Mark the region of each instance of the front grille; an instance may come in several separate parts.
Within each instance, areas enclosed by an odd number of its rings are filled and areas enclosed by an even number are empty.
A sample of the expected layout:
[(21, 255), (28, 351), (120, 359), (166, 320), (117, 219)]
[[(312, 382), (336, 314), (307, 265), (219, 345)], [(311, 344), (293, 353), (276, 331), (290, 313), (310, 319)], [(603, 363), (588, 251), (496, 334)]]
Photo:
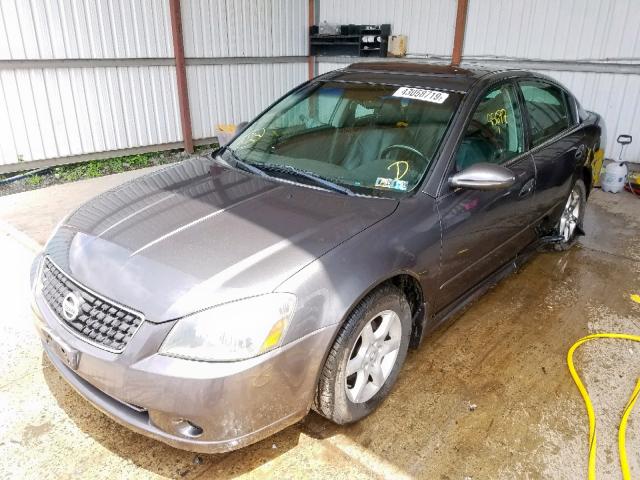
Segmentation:
[[(92, 344), (113, 352), (121, 352), (143, 321), (142, 315), (125, 308), (95, 294), (71, 279), (56, 266), (47, 256), (42, 267), (42, 295), (63, 324), (73, 333)], [(81, 300), (78, 316), (71, 320), (67, 319), (63, 313), (63, 301), (71, 291)]]

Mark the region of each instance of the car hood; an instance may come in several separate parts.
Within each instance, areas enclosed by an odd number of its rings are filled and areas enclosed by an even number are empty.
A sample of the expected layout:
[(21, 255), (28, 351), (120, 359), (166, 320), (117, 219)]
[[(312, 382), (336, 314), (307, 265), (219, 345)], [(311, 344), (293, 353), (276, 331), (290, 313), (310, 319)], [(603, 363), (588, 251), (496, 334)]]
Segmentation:
[(228, 301), (270, 292), (289, 277), (331, 249), (392, 213), (398, 205), (396, 200), (348, 196), (268, 179), (218, 165), (212, 159), (198, 158), (143, 176), (98, 196), (81, 207), (63, 221), (45, 248), (45, 253), (74, 279), (95, 292), (141, 312), (151, 321), (162, 322)]

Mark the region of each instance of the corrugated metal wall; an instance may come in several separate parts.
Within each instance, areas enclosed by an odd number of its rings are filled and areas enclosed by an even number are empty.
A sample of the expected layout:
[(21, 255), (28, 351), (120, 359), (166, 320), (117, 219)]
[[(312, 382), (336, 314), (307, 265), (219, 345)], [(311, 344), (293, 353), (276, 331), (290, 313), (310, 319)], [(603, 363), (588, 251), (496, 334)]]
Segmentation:
[[(125, 66), (101, 66), (98, 62), (107, 59), (165, 59), (173, 56), (168, 2), (164, 0), (144, 0), (129, 2), (106, 0), (86, 2), (70, 0), (29, 1), (25, 0), (0, 0), (0, 165), (175, 142), (181, 138), (174, 66), (157, 65)], [(2, 65), (2, 60), (31, 61), (16, 68)], [(97, 62), (88, 67), (64, 62), (79, 59)], [(53, 68), (48, 60), (63, 60)]]
[(89, 1), (67, 0), (0, 0), (0, 59), (55, 59), (88, 58), (152, 58), (173, 56), (168, 2), (164, 0), (139, 0), (129, 1), (109, 0)]
[[(185, 56), (189, 58), (262, 57), (301, 57), (308, 54), (308, 1), (297, 0), (182, 0), (182, 13), (184, 26)], [(307, 63), (302, 59), (294, 63), (246, 63), (222, 65), (187, 65), (187, 73), (194, 139), (207, 138), (215, 135), (215, 125), (221, 123), (235, 123), (252, 118), (287, 91), (307, 79)]]
[[(640, 3), (636, 0), (568, 0), (560, 2), (553, 0), (469, 0), (462, 65), (495, 64), (503, 68), (541, 68), (532, 61), (544, 64), (542, 72), (561, 81), (577, 96), (585, 108), (596, 111), (604, 116), (608, 129), (607, 156), (617, 156), (619, 149), (616, 142), (617, 134), (628, 133), (638, 139), (624, 153), (628, 159), (640, 162), (640, 17)], [(391, 23), (393, 33), (408, 34), (408, 56), (439, 60), (433, 56), (450, 58), (453, 43), (456, 1), (403, 0), (398, 2), (357, 0), (346, 2), (335, 0), (321, 0), (319, 22), (340, 23)], [(353, 59), (319, 59), (319, 74), (342, 67)]]
[(215, 135), (215, 124), (220, 123), (237, 123), (251, 119), (289, 90), (307, 79), (307, 63), (275, 63), (271, 64), (209, 65), (190, 66), (187, 70), (189, 91), (191, 100), (191, 110), (194, 138), (211, 137)]
[(186, 57), (264, 57), (287, 56), (306, 56), (308, 51), (307, 18), (308, 2), (303, 0), (182, 0), (182, 14), (184, 27), (184, 45)]
[(349, 64), (345, 62), (343, 63), (337, 62), (323, 61), (319, 61), (318, 64), (318, 75), (320, 75), (334, 70), (343, 68)]
[(636, 0), (565, 0), (560, 2), (556, 0), (470, 0), (463, 52), (465, 58), (480, 57), (504, 57), (518, 59), (566, 60), (640, 60), (640, 3)]
[(0, 163), (5, 163), (62, 157), (87, 153), (174, 142), (180, 139), (180, 128), (177, 107), (175, 68), (158, 66), (154, 67), (58, 68), (0, 70)]
[[(177, 142), (182, 140), (173, 55), (168, 0), (0, 0), (0, 166), (9, 164)], [(630, 133), (640, 139), (639, 115), (640, 67), (640, 9), (636, 0), (538, 0), (470, 0), (462, 64), (500, 61), (508, 67), (538, 68), (564, 82), (580, 99), (585, 107), (603, 113), (609, 128), (609, 152), (613, 152), (617, 133)], [(249, 119), (291, 87), (306, 79), (308, 0), (181, 0), (189, 93), (195, 139), (213, 137), (215, 125)], [(316, 23), (391, 23), (393, 32), (407, 34), (409, 54), (431, 61), (447, 61), (452, 51), (457, 1), (453, 0), (318, 0)], [(342, 59), (318, 59), (318, 73), (345, 66)], [(640, 140), (629, 148), (629, 157), (640, 160)], [(530, 61), (540, 61), (546, 65), (532, 65)]]
[[(0, 165), (112, 151), (172, 143), (182, 141), (168, 0), (0, 0)], [(183, 31), (194, 139), (205, 139), (214, 136), (214, 124), (250, 119), (286, 91), (307, 78), (305, 58), (297, 58), (296, 63), (271, 63), (270, 57), (301, 57), (307, 54), (307, 31), (308, 2), (301, 0), (182, 0)], [(242, 57), (262, 57), (252, 59), (243, 64)], [(215, 64), (230, 58), (228, 65)]]

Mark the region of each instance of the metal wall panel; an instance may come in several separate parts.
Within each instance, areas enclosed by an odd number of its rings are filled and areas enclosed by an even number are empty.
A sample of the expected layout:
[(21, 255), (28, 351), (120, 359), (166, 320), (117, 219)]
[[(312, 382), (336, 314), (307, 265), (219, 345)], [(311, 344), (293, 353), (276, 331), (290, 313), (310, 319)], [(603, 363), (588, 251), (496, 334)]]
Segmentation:
[(640, 75), (578, 72), (560, 72), (540, 71), (540, 73), (553, 77), (567, 87), (578, 99), (585, 109), (595, 111), (604, 117), (608, 137), (605, 152), (607, 158), (617, 158), (619, 153), (619, 146), (616, 142), (617, 136), (621, 134), (632, 134), (635, 141), (625, 149), (625, 159), (640, 163), (640, 117)]
[(463, 57), (507, 57), (527, 59), (560, 60), (612, 60), (623, 61), (631, 59), (640, 60), (640, 5), (638, 0), (491, 0), (470, 0), (463, 52)]
[[(79, 68), (44, 68), (0, 69), (0, 164), (167, 143), (181, 140), (174, 67), (167, 66)], [(536, 0), (470, 0), (463, 60), (506, 59), (516, 68), (521, 60), (575, 60), (640, 64), (640, 11), (635, 0)], [(0, 0), (0, 60), (172, 58), (173, 54), (168, 0)], [(307, 29), (308, 1), (304, 0), (181, 0), (186, 57), (237, 57), (304, 56), (308, 49)], [(193, 65), (187, 67), (194, 136), (200, 138), (214, 136), (214, 125), (251, 118), (287, 90), (307, 79), (305, 63), (276, 64)], [(456, 0), (320, 0), (317, 21), (336, 23), (392, 23), (393, 32), (408, 35), (408, 53), (420, 56), (449, 57), (452, 49), (456, 10)], [(608, 156), (615, 154), (615, 137), (620, 133), (640, 134), (635, 124), (640, 120), (640, 75), (545, 70), (572, 89), (586, 107), (604, 114), (609, 132)], [(348, 63), (319, 60), (318, 73), (344, 67)], [(640, 160), (640, 141), (630, 147), (629, 156)]]
[(452, 51), (457, 4), (455, 0), (398, 0), (394, 1), (384, 0), (319, 0), (319, 17), (315, 20), (319, 23), (325, 21), (338, 24), (391, 23), (393, 34), (404, 34), (408, 36), (408, 53), (422, 55), (450, 56)]
[(70, 68), (0, 70), (0, 164), (60, 157), (179, 141), (181, 137), (174, 67), (152, 67)]
[(308, 2), (304, 0), (182, 0), (182, 11), (185, 57), (245, 57), (294, 56), (308, 55), (308, 31), (307, 26)]
[(271, 64), (205, 65), (193, 65), (187, 67), (187, 75), (190, 98), (193, 134), (196, 139), (211, 137), (215, 135), (215, 125), (221, 123), (237, 123), (251, 119), (285, 93), (307, 79), (307, 63), (276, 63)]
[(317, 65), (317, 71), (318, 75), (319, 75), (335, 70), (345, 68), (350, 63), (345, 63), (329, 62), (319, 61)]
[(0, 0), (0, 60), (92, 58), (144, 58), (173, 57), (168, 0)]
[[(126, 66), (79, 65), (37, 64), (0, 67), (0, 165), (162, 144), (181, 140), (174, 66), (132, 66), (129, 61)], [(171, 58), (173, 54), (168, 0), (0, 0), (0, 60), (25, 60), (126, 59)], [(308, 2), (300, 0), (181, 0), (186, 57), (240, 57), (305, 56), (308, 50)], [(306, 63), (290, 64), (205, 65), (189, 67), (189, 87), (195, 138), (212, 137), (214, 124), (251, 118), (288, 89), (306, 80)]]

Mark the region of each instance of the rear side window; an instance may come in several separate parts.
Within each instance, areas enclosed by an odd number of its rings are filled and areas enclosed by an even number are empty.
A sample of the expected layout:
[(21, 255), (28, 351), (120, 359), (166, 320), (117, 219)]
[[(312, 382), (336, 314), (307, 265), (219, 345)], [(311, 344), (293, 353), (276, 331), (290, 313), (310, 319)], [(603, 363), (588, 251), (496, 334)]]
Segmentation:
[(525, 81), (520, 83), (520, 87), (524, 98), (531, 132), (531, 140), (534, 147), (543, 143), (550, 138), (562, 132), (571, 126), (572, 121), (566, 93), (561, 89), (553, 85), (542, 82), (532, 81)]

